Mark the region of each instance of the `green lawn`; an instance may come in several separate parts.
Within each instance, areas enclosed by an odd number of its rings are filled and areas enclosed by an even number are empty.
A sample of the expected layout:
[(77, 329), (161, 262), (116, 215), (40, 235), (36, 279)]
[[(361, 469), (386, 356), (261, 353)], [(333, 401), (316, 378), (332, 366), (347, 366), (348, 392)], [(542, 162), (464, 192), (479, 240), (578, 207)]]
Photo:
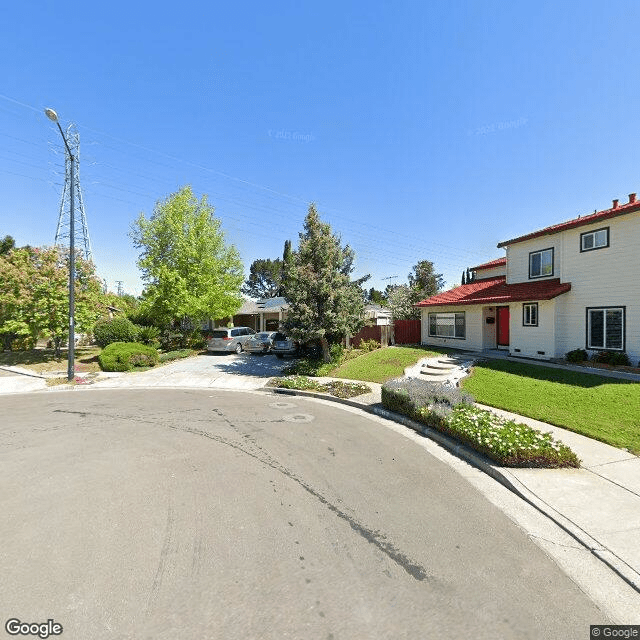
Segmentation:
[(368, 352), (354, 359), (348, 361), (325, 375), (347, 379), (381, 383), (404, 374), (404, 369), (414, 364), (419, 360), (423, 358), (442, 354), (445, 351), (436, 351), (432, 348), (428, 348), (409, 346), (394, 346)]
[[(0, 365), (9, 366), (17, 366), (35, 371), (41, 374), (57, 371), (66, 371), (68, 354), (66, 349), (62, 350), (61, 359), (56, 359), (53, 349), (35, 349), (26, 351), (0, 351)], [(101, 370), (97, 358), (100, 348), (93, 346), (87, 347), (76, 347), (74, 351), (74, 367), (77, 372), (96, 372)]]
[(627, 448), (636, 455), (640, 455), (640, 383), (613, 379), (600, 376), (502, 360), (492, 360), (475, 365), (472, 376), (462, 381), (463, 388), (475, 397), (477, 402), (510, 411), (577, 432), (620, 448)]

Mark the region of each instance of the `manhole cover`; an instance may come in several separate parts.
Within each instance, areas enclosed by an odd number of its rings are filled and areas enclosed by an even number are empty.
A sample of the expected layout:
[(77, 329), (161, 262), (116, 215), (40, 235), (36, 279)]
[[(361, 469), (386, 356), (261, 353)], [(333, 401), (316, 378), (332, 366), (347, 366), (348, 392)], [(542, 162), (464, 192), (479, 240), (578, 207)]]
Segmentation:
[(312, 422), (315, 416), (308, 414), (296, 413), (298, 414), (294, 414), (284, 415), (282, 419), (287, 422), (306, 423)]

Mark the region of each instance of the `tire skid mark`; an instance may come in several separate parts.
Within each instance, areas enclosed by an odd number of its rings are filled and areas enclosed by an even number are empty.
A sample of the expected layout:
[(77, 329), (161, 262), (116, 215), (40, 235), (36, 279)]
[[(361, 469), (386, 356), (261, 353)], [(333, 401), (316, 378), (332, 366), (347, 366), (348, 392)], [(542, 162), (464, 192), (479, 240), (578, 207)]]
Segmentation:
[(324, 496), (270, 456), (259, 447), (260, 455), (249, 450), (243, 446), (244, 443), (233, 441), (218, 435), (190, 427), (168, 426), (172, 429), (189, 433), (210, 439), (239, 451), (253, 458), (257, 461), (277, 471), (292, 480), (329, 510), (349, 525), (353, 531), (384, 554), (417, 581), (426, 581), (435, 585), (438, 581), (434, 576), (430, 576), (425, 568), (413, 561), (392, 545), (380, 531), (375, 531), (365, 526), (333, 504)]
[(161, 588), (164, 575), (167, 569), (167, 565), (174, 560), (169, 557), (174, 550), (175, 542), (175, 514), (171, 502), (167, 507), (167, 517), (163, 545), (161, 550), (157, 568), (151, 587), (147, 604), (146, 613), (148, 616), (156, 600)]

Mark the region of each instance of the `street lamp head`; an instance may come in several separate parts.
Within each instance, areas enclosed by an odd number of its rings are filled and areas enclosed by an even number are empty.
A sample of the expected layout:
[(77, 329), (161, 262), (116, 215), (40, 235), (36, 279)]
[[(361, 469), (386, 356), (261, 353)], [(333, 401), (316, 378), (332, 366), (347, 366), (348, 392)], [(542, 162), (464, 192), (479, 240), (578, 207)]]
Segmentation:
[(50, 120), (54, 122), (58, 122), (58, 116), (55, 110), (48, 108), (47, 107), (44, 111), (46, 115)]

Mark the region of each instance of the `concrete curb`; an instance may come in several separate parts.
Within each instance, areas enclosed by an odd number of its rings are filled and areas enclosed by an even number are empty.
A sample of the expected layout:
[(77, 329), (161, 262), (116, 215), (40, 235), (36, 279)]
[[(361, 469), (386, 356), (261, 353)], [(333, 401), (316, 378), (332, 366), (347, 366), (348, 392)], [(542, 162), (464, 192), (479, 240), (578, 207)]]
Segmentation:
[(546, 503), (530, 490), (507, 468), (495, 466), (485, 457), (459, 442), (423, 424), (414, 421), (407, 417), (377, 406), (367, 406), (350, 399), (344, 399), (325, 394), (308, 391), (265, 386), (262, 390), (285, 395), (312, 397), (328, 400), (353, 407), (403, 425), (438, 443), (454, 455), (477, 468), (497, 481), (552, 521), (581, 545), (587, 549), (637, 592), (640, 593), (640, 575), (623, 560), (592, 537), (579, 526)]

